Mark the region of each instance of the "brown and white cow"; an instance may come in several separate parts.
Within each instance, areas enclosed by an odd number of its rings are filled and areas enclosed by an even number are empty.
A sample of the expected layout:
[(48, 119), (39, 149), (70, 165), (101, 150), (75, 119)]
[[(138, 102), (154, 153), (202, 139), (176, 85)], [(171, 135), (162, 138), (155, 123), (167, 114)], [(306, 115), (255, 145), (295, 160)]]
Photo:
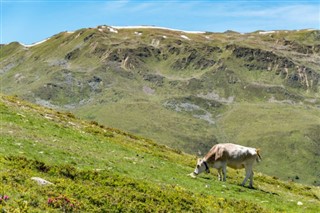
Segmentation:
[[(234, 169), (240, 169), (245, 168), (246, 174), (241, 186), (244, 186), (249, 178), (250, 180), (249, 188), (253, 188), (253, 172), (252, 168), (255, 161), (259, 162), (262, 159), (259, 153), (259, 149), (252, 148), (230, 143), (226, 143), (224, 144), (217, 144), (212, 147), (210, 151), (206, 154), (204, 158), (198, 160), (196, 167), (194, 171), (191, 175), (193, 177), (205, 171), (208, 173), (210, 172), (209, 168), (212, 167), (218, 169), (218, 176), (219, 180), (226, 181), (226, 166), (230, 167)], [(222, 179), (221, 171), (223, 175)]]

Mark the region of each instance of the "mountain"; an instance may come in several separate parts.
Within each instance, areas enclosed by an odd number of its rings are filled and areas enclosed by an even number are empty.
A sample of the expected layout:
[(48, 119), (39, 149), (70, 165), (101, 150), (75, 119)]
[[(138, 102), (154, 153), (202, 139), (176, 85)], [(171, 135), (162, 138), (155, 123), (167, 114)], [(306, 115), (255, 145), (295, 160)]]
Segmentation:
[(81, 29), (74, 32), (62, 32), (34, 45), (25, 45), (15, 42), (1, 46), (1, 82), (2, 92), (9, 95), (14, 95), (32, 102), (56, 109), (69, 111), (82, 118), (92, 120), (107, 126), (122, 129), (133, 134), (153, 139), (159, 143), (192, 154), (204, 155), (215, 143), (231, 142), (261, 148), (264, 162), (258, 169), (267, 174), (304, 183), (319, 185), (320, 181), (320, 129), (320, 31), (311, 29), (292, 31), (259, 31), (243, 34), (231, 31), (223, 33), (201, 32), (189, 32), (153, 27), (137, 27), (119, 28), (107, 26), (99, 26), (95, 28)]
[[(0, 207), (2, 212), (222, 212), (317, 212), (320, 204), (320, 192), (319, 187), (306, 185), (285, 181), (256, 172), (254, 182), (256, 188), (253, 190), (239, 185), (243, 179), (244, 171), (238, 173), (229, 168), (227, 182), (221, 182), (211, 174), (201, 174), (195, 180), (187, 175), (195, 169), (196, 157), (140, 137), (112, 128), (106, 127), (93, 121), (87, 121), (76, 118), (73, 114), (60, 112), (23, 101), (16, 97), (0, 95), (0, 139), (1, 192)], [(35, 180), (42, 180), (39, 185)]]

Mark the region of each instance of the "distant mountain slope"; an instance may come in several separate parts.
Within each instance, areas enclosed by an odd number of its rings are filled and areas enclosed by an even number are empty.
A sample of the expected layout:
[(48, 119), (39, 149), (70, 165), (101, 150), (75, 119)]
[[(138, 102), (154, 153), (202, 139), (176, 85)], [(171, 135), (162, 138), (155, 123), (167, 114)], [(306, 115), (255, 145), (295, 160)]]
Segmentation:
[[(186, 175), (194, 169), (196, 158), (192, 156), (156, 143), (150, 140), (132, 135), (118, 130), (102, 126), (95, 122), (89, 122), (75, 118), (73, 114), (59, 112), (23, 101), (16, 98), (0, 95), (0, 133), (1, 199), (0, 203), (2, 211), (7, 212), (101, 212), (105, 211), (120, 212), (162, 212), (166, 211), (179, 212), (290, 212), (317, 212), (320, 204), (320, 192), (319, 187), (302, 185), (297, 183), (281, 181), (274, 177), (265, 176), (260, 173), (255, 172), (255, 191), (238, 185), (244, 177), (242, 172), (236, 172), (229, 169), (227, 182), (218, 182), (215, 176), (203, 174), (194, 180)], [(53, 184), (40, 186), (31, 177), (40, 177)], [(261, 165), (268, 163), (263, 160), (260, 165), (256, 165), (256, 172)]]
[[(320, 181), (319, 165), (320, 127), (320, 30), (312, 30), (256, 32), (244, 34), (229, 31), (225, 33), (193, 33), (152, 27), (118, 28), (107, 26), (99, 26), (95, 28), (81, 29), (74, 32), (62, 32), (42, 42), (27, 47), (16, 42), (1, 46), (0, 69), (2, 93), (16, 95), (27, 100), (56, 109), (71, 111), (80, 117), (97, 121), (102, 124), (122, 129), (132, 133), (151, 138), (158, 142), (193, 154), (206, 152), (214, 143), (231, 142), (263, 148), (268, 162), (260, 168), (266, 173), (301, 182), (318, 185)], [(281, 172), (274, 164), (287, 165)]]

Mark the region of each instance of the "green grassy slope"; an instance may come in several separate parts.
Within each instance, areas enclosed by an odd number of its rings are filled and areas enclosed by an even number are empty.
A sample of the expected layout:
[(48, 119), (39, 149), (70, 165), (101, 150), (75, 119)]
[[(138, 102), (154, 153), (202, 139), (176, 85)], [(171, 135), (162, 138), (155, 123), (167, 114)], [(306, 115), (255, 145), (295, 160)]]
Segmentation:
[[(318, 212), (320, 203), (320, 192), (319, 187), (306, 186), (291, 182), (285, 182), (256, 172), (255, 179), (256, 190), (252, 190), (238, 186), (243, 177), (243, 172), (228, 171), (229, 176), (226, 182), (218, 182), (215, 176), (209, 175), (201, 175), (194, 180), (186, 175), (193, 171), (196, 157), (182, 152), (118, 130), (99, 125), (95, 122), (89, 122), (77, 119), (71, 113), (61, 113), (22, 101), (15, 97), (0, 96), (0, 140), (1, 196), (8, 195), (9, 199), (0, 201), (2, 212), (100, 212), (104, 211), (119, 212), (137, 211), (142, 212), (252, 212)], [(30, 177), (41, 177), (53, 183), (53, 185), (39, 186)], [(263, 161), (257, 167), (264, 165)]]
[[(284, 180), (292, 179), (296, 182), (320, 185), (319, 163), (320, 73), (320, 47), (320, 30), (278, 31), (267, 34), (257, 32), (244, 34), (232, 33), (220, 33), (190, 34), (182, 32), (159, 29), (119, 29), (117, 33), (111, 32), (106, 25), (94, 28), (81, 29), (71, 33), (63, 32), (55, 35), (45, 42), (31, 47), (26, 47), (16, 42), (1, 46), (0, 63), (1, 88), (3, 93), (18, 96), (26, 100), (63, 111), (70, 111), (82, 118), (97, 121), (104, 125), (124, 130), (133, 134), (153, 139), (159, 143), (193, 154), (204, 153), (215, 143), (231, 142), (263, 148), (267, 165), (260, 168), (262, 172), (279, 177)], [(280, 162), (277, 168), (274, 162)], [(180, 36), (187, 36), (190, 40)]]
[(303, 105), (295, 105), (274, 103), (254, 104), (243, 103), (235, 106), (224, 116), (217, 122), (221, 130), (220, 136), (222, 141), (228, 135), (228, 140), (233, 141), (249, 146), (257, 146), (261, 147), (265, 155), (265, 163), (260, 169), (265, 173), (275, 175), (284, 179), (291, 179), (300, 182), (310, 183), (315, 185), (319, 184), (320, 178), (320, 174), (318, 169), (320, 161), (319, 154), (320, 146), (319, 142), (320, 136), (320, 116), (319, 109), (312, 107), (307, 107)]

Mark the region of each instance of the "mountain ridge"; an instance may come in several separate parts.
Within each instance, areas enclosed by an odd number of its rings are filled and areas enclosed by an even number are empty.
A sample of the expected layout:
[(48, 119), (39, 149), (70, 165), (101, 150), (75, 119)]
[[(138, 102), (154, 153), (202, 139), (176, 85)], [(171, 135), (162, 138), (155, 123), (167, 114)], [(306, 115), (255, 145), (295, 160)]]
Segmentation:
[[(282, 32), (297, 31), (317, 31), (317, 29), (310, 28), (295, 30), (258, 30), (251, 32), (245, 32), (241, 33), (236, 31), (230, 30), (228, 30), (224, 32), (202, 31), (183, 30), (166, 27), (151, 25), (145, 25), (119, 26), (98, 25), (98, 26), (92, 28), (92, 27), (86, 29), (92, 29), (96, 28), (99, 29), (103, 29), (107, 28), (111, 32), (118, 33), (114, 30), (117, 29), (156, 29), (173, 31), (194, 34), (216, 33), (225, 33), (246, 34), (257, 33), (262, 34), (270, 34)], [(4, 44), (0, 44), (1, 45), (7, 45), (11, 43), (16, 42), (20, 43), (20, 45), (27, 47), (31, 47), (42, 43), (51, 38), (52, 37), (47, 38), (37, 42), (34, 42), (30, 44), (25, 44), (18, 41), (14, 41)], [(63, 31), (60, 33), (69, 33), (71, 34), (75, 32), (73, 31)]]

